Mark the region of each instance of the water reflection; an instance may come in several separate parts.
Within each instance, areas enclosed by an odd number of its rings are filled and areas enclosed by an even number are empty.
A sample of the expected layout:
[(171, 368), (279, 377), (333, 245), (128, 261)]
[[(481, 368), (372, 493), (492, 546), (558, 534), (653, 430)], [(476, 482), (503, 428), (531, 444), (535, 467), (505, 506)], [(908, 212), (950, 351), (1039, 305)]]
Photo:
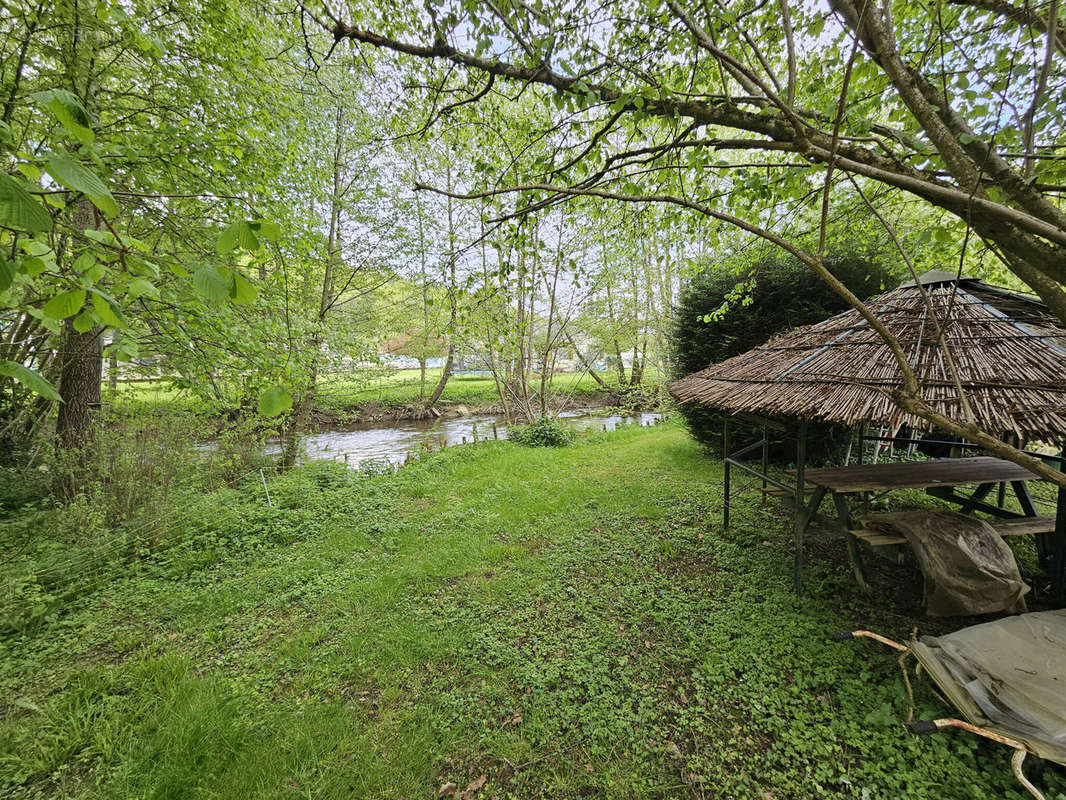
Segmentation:
[[(306, 435), (302, 439), (299, 463), (320, 460), (335, 460), (344, 462), (353, 467), (368, 463), (399, 465), (413, 455), (442, 448), (487, 440), (507, 438), (507, 423), (501, 416), (473, 416), (468, 417), (357, 423), (338, 429)], [(661, 418), (659, 413), (644, 412), (625, 415), (602, 415), (591, 409), (562, 412), (557, 416), (576, 431), (593, 430), (614, 430), (620, 425), (638, 424), (645, 425), (653, 424)], [(280, 444), (275, 440), (267, 443), (266, 454), (280, 453)]]

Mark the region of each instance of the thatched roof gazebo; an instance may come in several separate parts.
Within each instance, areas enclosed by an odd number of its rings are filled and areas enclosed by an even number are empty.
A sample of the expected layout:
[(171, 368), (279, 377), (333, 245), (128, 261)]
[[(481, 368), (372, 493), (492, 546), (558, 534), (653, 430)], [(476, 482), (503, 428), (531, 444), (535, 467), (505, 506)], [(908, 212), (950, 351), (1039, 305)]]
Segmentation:
[[(908, 283), (869, 300), (868, 307), (899, 340), (919, 380), (922, 398), (938, 411), (955, 419), (962, 416), (957, 386), (944, 360), (936, 329), (939, 324), (978, 425), (996, 434), (1017, 436), (1021, 441), (1066, 442), (1066, 331), (1038, 300), (969, 278), (933, 270), (919, 280), (930, 300), (927, 305), (917, 284)], [(696, 403), (726, 412), (829, 422), (849, 426), (864, 424), (929, 429), (926, 421), (905, 413), (892, 403), (888, 390), (901, 387), (900, 369), (887, 345), (854, 309), (818, 323), (786, 332), (753, 349), (673, 382), (669, 391), (681, 403)], [(929, 305), (938, 319), (930, 319)]]
[[(891, 399), (891, 390), (903, 387), (899, 366), (889, 347), (857, 311), (849, 310), (821, 322), (784, 333), (753, 349), (675, 381), (668, 389), (680, 403), (695, 403), (723, 412), (723, 525), (729, 527), (732, 467), (761, 479), (764, 491), (788, 499), (794, 506), (794, 583), (798, 592), (801, 585), (804, 534), (826, 493), (831, 494), (858, 583), (866, 587), (856, 538), (861, 532), (851, 529), (847, 498), (859, 494), (917, 487), (968, 512), (979, 511), (1004, 520), (1002, 534), (1036, 533), (1039, 561), (1052, 578), (1053, 595), (1066, 600), (1066, 490), (1060, 490), (1056, 517), (1039, 517), (1025, 483), (1035, 476), (1013, 463), (986, 456), (922, 462), (863, 465), (863, 445), (865, 441), (917, 443), (915, 439), (897, 436), (901, 424), (918, 431), (932, 427), (924, 420), (901, 410)], [(960, 386), (978, 427), (1025, 442), (1066, 443), (1066, 331), (1038, 300), (966, 277), (935, 271), (867, 301), (871, 311), (899, 342), (917, 378), (921, 398), (937, 412), (961, 419)], [(820, 421), (858, 428), (858, 465), (807, 470), (806, 461), (807, 422)], [(796, 430), (796, 470), (783, 476), (767, 474), (768, 429)], [(762, 439), (733, 450), (731, 441), (732, 420), (762, 428)], [(1024, 512), (1020, 514), (1003, 508), (1003, 487), (1010, 483)], [(761, 470), (740, 459), (762, 450)], [(983, 501), (996, 483), (1001, 487), (997, 506)], [(866, 427), (888, 427), (888, 434), (867, 435)], [(959, 495), (957, 487), (977, 486), (971, 495)], [(946, 348), (954, 365), (954, 374), (944, 357)]]

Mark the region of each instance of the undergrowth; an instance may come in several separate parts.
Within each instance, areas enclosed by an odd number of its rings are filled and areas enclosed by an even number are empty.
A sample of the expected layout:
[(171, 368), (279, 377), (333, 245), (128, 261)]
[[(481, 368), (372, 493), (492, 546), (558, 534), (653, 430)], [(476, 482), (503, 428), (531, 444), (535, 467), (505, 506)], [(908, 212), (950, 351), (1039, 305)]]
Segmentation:
[(512, 442), (529, 447), (558, 447), (565, 446), (573, 442), (575, 438), (575, 433), (569, 426), (550, 416), (544, 415), (528, 425), (513, 425), (508, 430), (508, 437)]
[[(1010, 751), (959, 732), (917, 739), (902, 728), (911, 706), (894, 655), (870, 642), (829, 643), (825, 632), (868, 627), (903, 640), (917, 624), (925, 633), (948, 629), (957, 621), (930, 622), (917, 616), (920, 585), (898, 596), (857, 594), (840, 543), (814, 543), (804, 597), (792, 594), (789, 522), (778, 506), (748, 493), (735, 498), (732, 528), (721, 531), (720, 464), (706, 458), (675, 424), (595, 435), (560, 450), (491, 442), (429, 455), (394, 474), (362, 475), (326, 463), (267, 478), (271, 506), (259, 476), (207, 489), (176, 486), (167, 503), (172, 521), (145, 546), (133, 545), (99, 577), (69, 590), (91, 546), (62, 514), (82, 514), (96, 534), (123, 535), (85, 510), (38, 509), (0, 523), (6, 555), (35, 518), (54, 544), (22, 552), (41, 591), (59, 597), (51, 613), (0, 637), (0, 794), (17, 798), (308, 798), (433, 798), (446, 783), (476, 787), (476, 798), (587, 797), (722, 798), (1025, 798), (1010, 773)], [(915, 683), (915, 715), (932, 718), (950, 714), (924, 679)], [(1050, 767), (1037, 778), (1052, 800), (1066, 799), (1066, 778)], [(48, 583), (46, 566), (59, 563), (66, 582)]]

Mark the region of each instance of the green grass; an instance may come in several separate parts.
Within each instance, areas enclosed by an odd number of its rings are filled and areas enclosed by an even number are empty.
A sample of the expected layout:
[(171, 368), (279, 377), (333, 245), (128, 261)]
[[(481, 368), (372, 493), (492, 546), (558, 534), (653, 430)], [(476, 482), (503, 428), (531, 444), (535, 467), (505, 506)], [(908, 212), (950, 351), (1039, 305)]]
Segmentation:
[(204, 403), (188, 391), (176, 388), (162, 380), (132, 380), (118, 383), (115, 389), (111, 389), (105, 381), (102, 391), (102, 400), (127, 411), (139, 412), (158, 410), (173, 410), (181, 412), (203, 410)]
[[(476, 797), (975, 798), (1023, 798), (1009, 771), (1010, 752), (959, 732), (919, 740), (900, 727), (908, 706), (895, 656), (870, 642), (828, 643), (825, 632), (868, 626), (900, 639), (908, 637), (916, 602), (857, 596), (840, 552), (812, 559), (806, 598), (792, 595), (787, 519), (778, 506), (741, 497), (729, 532), (721, 531), (720, 465), (704, 457), (679, 427), (669, 425), (594, 436), (567, 448), (535, 449), (499, 442), (436, 453), (391, 476), (354, 477), (330, 465), (312, 465), (271, 481), (272, 508), (257, 483), (205, 497), (184, 516), (184, 540), (134, 560), (103, 586), (73, 598), (38, 629), (0, 639), (0, 794), (13, 797), (156, 798), (433, 798), (446, 781), (464, 787), (483, 774), (488, 780)], [(918, 716), (949, 713), (922, 681), (916, 695)], [(1066, 779), (1050, 771), (1042, 778), (1051, 798), (1066, 798)]]
[[(316, 407), (322, 412), (341, 412), (356, 407), (378, 406), (389, 410), (419, 403), (420, 395), (420, 375), (418, 370), (399, 370), (385, 373), (363, 371), (344, 374), (328, 374), (322, 377), (316, 395)], [(105, 386), (104, 399), (135, 411), (149, 409), (203, 410), (203, 403), (189, 392), (174, 388), (163, 381), (130, 381), (121, 383), (114, 392)], [(440, 404), (478, 406), (500, 404), (494, 379), (488, 374), (460, 374), (451, 377), (440, 399)], [(605, 390), (587, 373), (558, 373), (553, 377), (552, 390), (555, 395), (569, 396), (580, 402), (603, 394)], [(427, 370), (426, 393), (431, 394), (441, 374), (441, 369)], [(617, 375), (605, 373), (600, 375), (611, 388), (617, 383)], [(646, 385), (655, 386), (656, 376), (648, 374)], [(533, 390), (540, 390), (537, 382)]]
[[(417, 402), (420, 395), (420, 375), (418, 370), (400, 370), (370, 379), (337, 375), (324, 377), (318, 394), (320, 404), (325, 407), (361, 406), (375, 403), (389, 408)], [(441, 403), (476, 405), (499, 403), (499, 397), (493, 377), (488, 374), (460, 374), (451, 376), (441, 397)], [(555, 393), (577, 397), (586, 397), (602, 393), (602, 389), (588, 373), (558, 373), (553, 377), (552, 388)], [(431, 394), (441, 375), (441, 369), (427, 370), (426, 393)], [(614, 376), (605, 374), (601, 376), (611, 386)]]

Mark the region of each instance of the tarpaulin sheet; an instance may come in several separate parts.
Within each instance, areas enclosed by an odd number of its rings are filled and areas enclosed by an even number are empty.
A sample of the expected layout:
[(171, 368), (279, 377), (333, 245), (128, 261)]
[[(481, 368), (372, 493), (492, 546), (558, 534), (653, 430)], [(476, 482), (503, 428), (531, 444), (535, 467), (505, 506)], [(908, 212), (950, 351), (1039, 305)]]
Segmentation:
[(909, 511), (869, 515), (859, 520), (866, 528), (906, 538), (913, 550), (924, 577), (924, 605), (929, 616), (960, 616), (1004, 611), (1021, 612), (1026, 610), (1024, 595), (1031, 590), (1022, 580), (1012, 551), (999, 534), (985, 521), (947, 510)]
[(948, 698), (969, 721), (1020, 741), (1040, 757), (1066, 764), (1066, 609), (1019, 615), (973, 626), (939, 637), (924, 637), (911, 644), (911, 650)]

